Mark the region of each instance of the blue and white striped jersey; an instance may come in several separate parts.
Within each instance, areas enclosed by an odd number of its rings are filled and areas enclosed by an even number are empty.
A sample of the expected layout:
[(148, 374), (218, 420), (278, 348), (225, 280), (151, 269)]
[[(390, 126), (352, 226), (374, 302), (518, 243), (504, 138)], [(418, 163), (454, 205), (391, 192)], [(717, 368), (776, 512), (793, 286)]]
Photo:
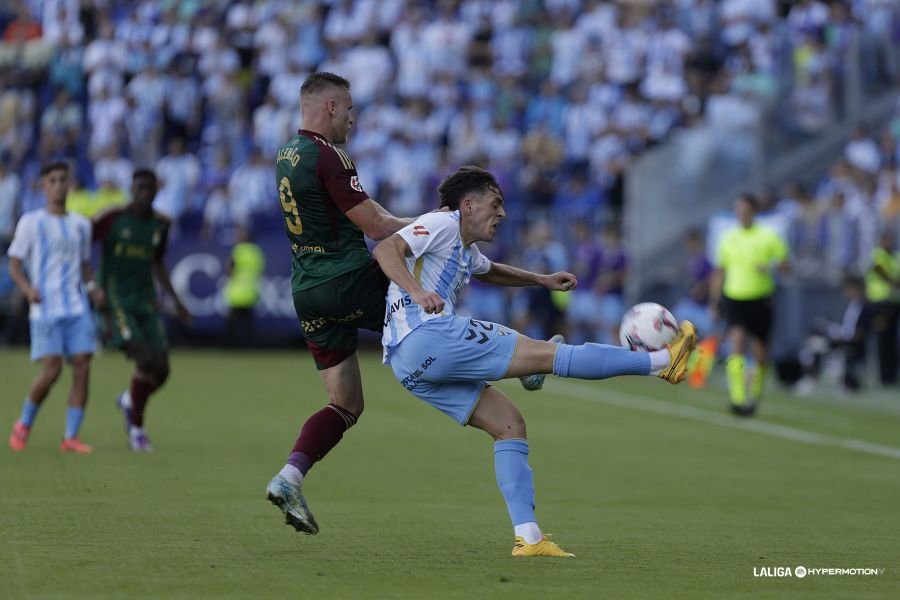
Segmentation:
[(388, 358), (390, 349), (398, 344), (412, 331), (425, 321), (442, 316), (454, 314), (460, 293), (473, 274), (488, 273), (492, 264), (478, 249), (475, 244), (465, 247), (460, 237), (459, 211), (427, 213), (396, 233), (408, 243), (413, 255), (406, 258), (406, 265), (424, 290), (437, 293), (446, 302), (441, 314), (428, 314), (417, 304), (413, 302), (408, 292), (392, 281), (388, 289), (382, 341), (384, 348), (384, 363)]
[(7, 254), (22, 260), (32, 286), (40, 292), (41, 302), (30, 304), (30, 319), (52, 319), (82, 315), (89, 308), (85, 291), (81, 285), (81, 267), (89, 258), (91, 238), (91, 225), (87, 218), (77, 214), (53, 215), (43, 208), (24, 214), (19, 221)]

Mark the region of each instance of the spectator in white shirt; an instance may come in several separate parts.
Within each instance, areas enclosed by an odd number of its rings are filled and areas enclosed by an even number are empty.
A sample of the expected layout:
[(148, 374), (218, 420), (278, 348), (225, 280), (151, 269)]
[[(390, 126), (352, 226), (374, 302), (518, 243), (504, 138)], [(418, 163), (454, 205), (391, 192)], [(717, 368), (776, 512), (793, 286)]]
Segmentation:
[[(90, 125), (89, 151), (92, 157), (96, 157), (107, 147), (118, 144), (123, 137), (124, 131), (124, 124), (127, 106), (125, 100), (120, 96), (110, 96), (107, 90), (102, 90), (98, 97), (91, 99), (88, 108), (88, 118)], [(129, 183), (122, 189), (128, 189), (130, 185), (130, 176)]]
[(254, 110), (252, 118), (253, 138), (254, 144), (259, 147), (265, 156), (274, 157), (284, 142), (287, 135), (296, 127), (292, 127), (296, 110), (280, 107), (275, 97), (271, 94), (266, 96), (265, 101)]
[(115, 145), (110, 145), (104, 149), (94, 165), (94, 180), (97, 182), (107, 181), (112, 183), (114, 187), (120, 190), (125, 191), (129, 190), (132, 182), (133, 165), (129, 159), (121, 156)]
[(844, 155), (848, 162), (854, 167), (870, 174), (875, 174), (879, 171), (881, 164), (881, 156), (877, 145), (874, 140), (867, 136), (865, 129), (861, 126), (857, 126), (851, 139), (845, 147)]
[(99, 29), (99, 37), (89, 42), (85, 48), (82, 65), (85, 72), (90, 75), (101, 69), (108, 69), (120, 74), (125, 68), (126, 45), (114, 37), (115, 27), (110, 21), (103, 21)]
[(248, 161), (237, 168), (231, 176), (228, 183), (228, 191), (230, 199), (232, 205), (240, 208), (243, 213), (250, 214), (267, 212), (274, 212), (278, 204), (276, 195), (274, 161), (273, 157), (267, 160), (258, 147), (251, 150)]
[(7, 246), (12, 239), (21, 207), (20, 196), (22, 185), (21, 179), (18, 174), (9, 169), (10, 155), (4, 154), (0, 156), (0, 255), (5, 255)]
[(578, 75), (580, 60), (587, 47), (587, 38), (583, 31), (575, 27), (574, 19), (569, 15), (564, 13), (557, 21), (558, 28), (551, 34), (551, 43), (553, 54), (550, 76), (557, 84), (568, 85), (572, 83)]
[(195, 156), (185, 151), (184, 139), (174, 138), (169, 145), (169, 153), (161, 158), (156, 167), (156, 173), (162, 185), (154, 202), (154, 209), (176, 221), (187, 211), (194, 208), (199, 204), (196, 199), (197, 187), (200, 176), (200, 164)]
[(454, 1), (441, 0), (438, 7), (439, 15), (426, 25), (423, 34), (425, 53), (428, 63), (430, 72), (437, 73), (462, 74), (466, 65), (465, 61), (466, 51), (473, 33), (473, 27), (457, 19), (454, 14)]
[(203, 213), (203, 223), (201, 233), (203, 239), (215, 239), (221, 243), (226, 244), (233, 243), (235, 231), (239, 227), (248, 227), (250, 216), (243, 205), (234, 203), (225, 184), (220, 184), (213, 187), (205, 203)]
[(40, 125), (41, 137), (41, 153), (43, 157), (62, 156), (74, 156), (76, 152), (76, 145), (83, 126), (82, 112), (78, 104), (70, 100), (70, 95), (62, 89), (57, 91), (52, 104), (46, 109), (41, 117)]
[(370, 30), (364, 34), (360, 43), (349, 49), (345, 57), (344, 66), (344, 74), (353, 84), (353, 97), (355, 104), (364, 105), (373, 100), (379, 88), (386, 87), (393, 78), (393, 63), (389, 51), (378, 42), (378, 35), (376, 31)]

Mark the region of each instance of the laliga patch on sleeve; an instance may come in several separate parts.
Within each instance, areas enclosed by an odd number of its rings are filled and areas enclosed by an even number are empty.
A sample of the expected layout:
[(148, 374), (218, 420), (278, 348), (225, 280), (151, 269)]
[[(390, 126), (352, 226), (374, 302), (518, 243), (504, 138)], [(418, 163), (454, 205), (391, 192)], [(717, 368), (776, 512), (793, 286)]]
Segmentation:
[(350, 187), (354, 190), (358, 192), (363, 193), (362, 185), (359, 183), (358, 176), (352, 176), (350, 180)]

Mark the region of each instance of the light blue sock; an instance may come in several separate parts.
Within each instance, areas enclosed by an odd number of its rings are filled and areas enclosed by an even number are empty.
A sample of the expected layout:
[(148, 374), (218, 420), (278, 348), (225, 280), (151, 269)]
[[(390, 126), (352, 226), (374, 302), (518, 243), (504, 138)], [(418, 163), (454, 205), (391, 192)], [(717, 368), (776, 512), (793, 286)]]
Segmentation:
[(40, 406), (40, 405), (32, 402), (30, 398), (26, 398), (23, 404), (22, 411), (19, 421), (27, 427), (31, 427), (35, 419)]
[(533, 473), (527, 459), (529, 450), (527, 440), (521, 439), (509, 439), (495, 442), (494, 448), (495, 456), (495, 470), (498, 486), (506, 502), (508, 510), (513, 526), (525, 523), (536, 522), (534, 511), (534, 496)]
[(67, 408), (66, 418), (65, 439), (70, 439), (76, 437), (80, 428), (84, 413), (84, 408), (80, 407), (70, 407)]
[(651, 363), (649, 353), (632, 351), (616, 346), (592, 343), (587, 343), (578, 346), (561, 344), (557, 350), (553, 367), (553, 373), (558, 376), (592, 380), (608, 378), (621, 375), (650, 375)]

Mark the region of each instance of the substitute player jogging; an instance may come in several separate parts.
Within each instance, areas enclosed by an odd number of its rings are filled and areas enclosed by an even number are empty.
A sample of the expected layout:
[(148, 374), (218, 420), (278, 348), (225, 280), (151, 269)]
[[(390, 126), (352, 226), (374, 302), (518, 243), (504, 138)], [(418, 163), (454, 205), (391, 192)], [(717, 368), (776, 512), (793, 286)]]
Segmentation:
[(380, 331), (388, 281), (373, 260), (364, 241), (364, 235), (380, 241), (411, 221), (393, 216), (363, 192), (354, 164), (344, 151), (333, 145), (346, 143), (353, 122), (350, 83), (342, 77), (323, 71), (310, 74), (301, 86), (302, 129), (276, 155), (276, 179), (287, 237), (290, 243), (293, 301), (306, 341), (326, 389), (328, 404), (307, 419), (283, 469), (267, 484), (267, 498), (284, 512), (286, 522), (300, 532), (315, 535), (319, 529), (300, 489), (308, 470), (340, 441), (345, 431), (356, 423), (365, 407), (357, 353), (358, 328)]
[(507, 378), (546, 374), (585, 379), (602, 379), (620, 375), (656, 375), (674, 384), (685, 378), (687, 361), (697, 339), (692, 323), (683, 321), (677, 339), (667, 348), (650, 353), (591, 343), (575, 346), (531, 339), (503, 325), (454, 315), (459, 296), (473, 274), (484, 282), (504, 286), (542, 286), (550, 290), (569, 291), (578, 285), (574, 275), (564, 272), (544, 275), (488, 261), (474, 242), (492, 241), (505, 214), (502, 193), (493, 175), (477, 167), (463, 167), (439, 185), (441, 204), (454, 212), (426, 214), (378, 245), (373, 253), (391, 281), (383, 323), (384, 363), (389, 363), (398, 381), (415, 396), (448, 415), (458, 423), (482, 429), (494, 439), (495, 475), (514, 528), (515, 544), (511, 555), (573, 557), (542, 533), (536, 522), (533, 477), (528, 461), (529, 448), (523, 416), (509, 398), (487, 382)]
[[(788, 246), (772, 229), (755, 223), (756, 201), (751, 194), (743, 194), (735, 201), (735, 211), (740, 225), (721, 236), (715, 259), (715, 269), (710, 282), (710, 304), (713, 321), (718, 320), (719, 304), (726, 323), (731, 352), (725, 363), (731, 411), (737, 416), (753, 416), (761, 398), (769, 368), (768, 345), (773, 319), (773, 298), (776, 288), (774, 273), (776, 269), (787, 270)], [(748, 339), (756, 365), (748, 384), (745, 366), (745, 354)]]
[(100, 314), (100, 323), (106, 345), (120, 349), (136, 364), (128, 389), (117, 397), (116, 404), (123, 413), (129, 446), (134, 452), (151, 452), (152, 447), (144, 427), (145, 410), (150, 396), (164, 384), (169, 375), (168, 339), (160, 313), (154, 278), (173, 299), (178, 317), (186, 322), (190, 316), (175, 292), (163, 260), (168, 238), (169, 218), (153, 210), (152, 204), (158, 190), (158, 183), (155, 173), (147, 168), (134, 171), (132, 182), (132, 202), (127, 206), (113, 208), (97, 216), (94, 225), (94, 238), (102, 244), (100, 281), (109, 301)]

